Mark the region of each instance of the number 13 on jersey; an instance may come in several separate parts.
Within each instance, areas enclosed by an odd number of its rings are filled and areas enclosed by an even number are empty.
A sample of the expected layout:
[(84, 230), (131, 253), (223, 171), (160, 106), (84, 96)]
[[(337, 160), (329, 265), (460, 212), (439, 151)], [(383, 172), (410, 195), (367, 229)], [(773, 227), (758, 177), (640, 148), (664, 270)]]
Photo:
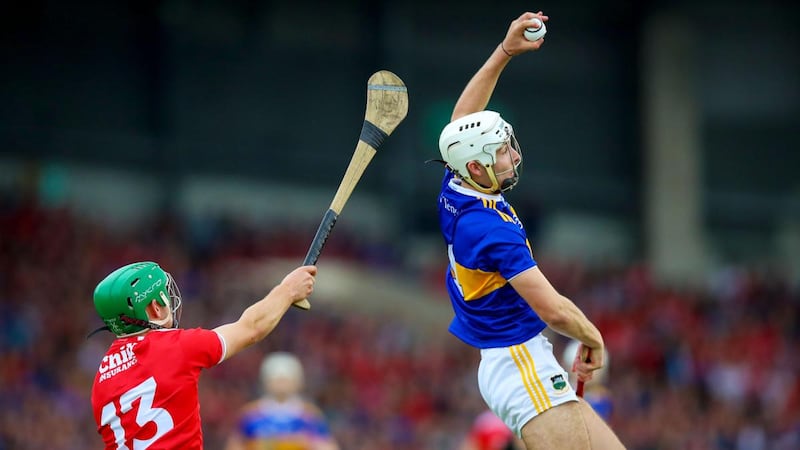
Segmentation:
[[(174, 421), (168, 411), (162, 408), (152, 408), (153, 402), (157, 385), (154, 378), (150, 377), (138, 385), (124, 393), (118, 400), (119, 404), (119, 410), (117, 410), (116, 402), (109, 402), (102, 408), (101, 419), (101, 425), (108, 425), (112, 431), (117, 445), (117, 450), (145, 450), (158, 439), (174, 427)], [(150, 422), (155, 423), (155, 431), (152, 437), (146, 440), (132, 439), (132, 449), (126, 445), (126, 433), (133, 435)], [(135, 418), (135, 425), (126, 419), (127, 430), (124, 426), (120, 417), (132, 411), (134, 402), (140, 399)]]

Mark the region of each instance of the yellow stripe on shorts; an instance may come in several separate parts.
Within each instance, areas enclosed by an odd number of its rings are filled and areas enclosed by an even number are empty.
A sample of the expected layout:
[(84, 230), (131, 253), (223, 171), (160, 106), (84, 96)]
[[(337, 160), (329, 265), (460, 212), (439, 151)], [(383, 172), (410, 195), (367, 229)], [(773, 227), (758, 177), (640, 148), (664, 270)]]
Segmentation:
[(552, 408), (552, 405), (548, 395), (547, 394), (543, 384), (539, 378), (538, 374), (535, 369), (534, 361), (527, 347), (523, 343), (520, 346), (524, 352), (530, 362), (531, 368), (535, 378), (536, 385), (541, 393), (545, 401), (546, 405), (546, 409)]
[(536, 371), (534, 362), (530, 354), (524, 345), (517, 345), (509, 347), (509, 349), (512, 357), (520, 372), (523, 383), (532, 401), (534, 406), (539, 414), (548, 409), (552, 406), (550, 401)]

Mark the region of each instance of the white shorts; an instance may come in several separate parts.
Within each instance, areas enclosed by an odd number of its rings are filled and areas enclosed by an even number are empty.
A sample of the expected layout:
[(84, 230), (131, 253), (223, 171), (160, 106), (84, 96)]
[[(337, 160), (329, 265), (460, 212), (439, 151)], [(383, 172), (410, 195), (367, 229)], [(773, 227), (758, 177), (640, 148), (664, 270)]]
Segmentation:
[(579, 401), (568, 380), (568, 374), (559, 364), (553, 353), (553, 346), (545, 336), (540, 334), (521, 344), (499, 348), (481, 349), (481, 360), (478, 372), (478, 380), (480, 392), (487, 405), (517, 436), (521, 436), (521, 430), (524, 425), (539, 414), (554, 406), (571, 401)]

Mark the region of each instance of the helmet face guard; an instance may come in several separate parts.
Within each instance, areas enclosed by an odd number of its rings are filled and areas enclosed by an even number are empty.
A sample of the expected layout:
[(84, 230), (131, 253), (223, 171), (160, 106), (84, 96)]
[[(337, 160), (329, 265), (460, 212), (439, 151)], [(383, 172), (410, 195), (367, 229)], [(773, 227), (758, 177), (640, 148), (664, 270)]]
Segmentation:
[[(486, 166), (489, 177), (492, 181), (492, 191), (497, 193), (497, 176), (511, 172), (512, 176), (504, 180), (499, 186), (499, 192), (508, 192), (516, 186), (521, 175), (521, 167), (523, 159), (522, 154), (522, 150), (512, 130), (510, 130), (506, 141), (495, 149), (495, 163), (499, 160), (497, 152), (507, 144), (510, 150), (506, 153), (511, 161), (511, 168), (499, 173), (495, 173), (492, 166)], [(513, 160), (513, 156), (512, 152), (516, 152), (519, 156), (519, 160), (515, 163)]]
[(178, 328), (182, 314), (182, 297), (178, 286), (169, 272), (165, 272), (168, 279), (167, 286), (167, 290), (169, 298), (169, 303), (171, 310), (173, 321), (172, 328)]
[[(442, 158), (447, 164), (450, 169), (479, 191), (486, 193), (506, 192), (514, 187), (519, 179), (522, 156), (522, 150), (514, 134), (513, 127), (503, 119), (498, 113), (491, 111), (483, 111), (467, 115), (453, 121), (444, 128), (440, 136), (439, 146)], [(517, 163), (512, 165), (513, 176), (499, 184), (496, 177), (509, 172), (495, 173), (493, 167), (498, 161), (496, 153), (506, 145), (512, 150), (519, 154), (520, 159)], [(493, 185), (484, 187), (471, 178), (467, 165), (472, 161), (477, 161), (485, 167)], [(509, 158), (513, 156), (509, 151)]]

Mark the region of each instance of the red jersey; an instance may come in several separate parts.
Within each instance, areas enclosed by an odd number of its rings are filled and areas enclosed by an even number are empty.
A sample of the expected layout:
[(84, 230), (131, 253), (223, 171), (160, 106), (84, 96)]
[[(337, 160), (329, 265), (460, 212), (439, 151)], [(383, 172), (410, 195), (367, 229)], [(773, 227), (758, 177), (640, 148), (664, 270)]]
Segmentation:
[(201, 369), (212, 367), (223, 360), (225, 353), (224, 340), (214, 331), (197, 328), (189, 330), (177, 329), (153, 330), (143, 335), (126, 337), (115, 340), (102, 360), (94, 380), (91, 399), (94, 417), (107, 450), (203, 449), (198, 388), (198, 381)]

